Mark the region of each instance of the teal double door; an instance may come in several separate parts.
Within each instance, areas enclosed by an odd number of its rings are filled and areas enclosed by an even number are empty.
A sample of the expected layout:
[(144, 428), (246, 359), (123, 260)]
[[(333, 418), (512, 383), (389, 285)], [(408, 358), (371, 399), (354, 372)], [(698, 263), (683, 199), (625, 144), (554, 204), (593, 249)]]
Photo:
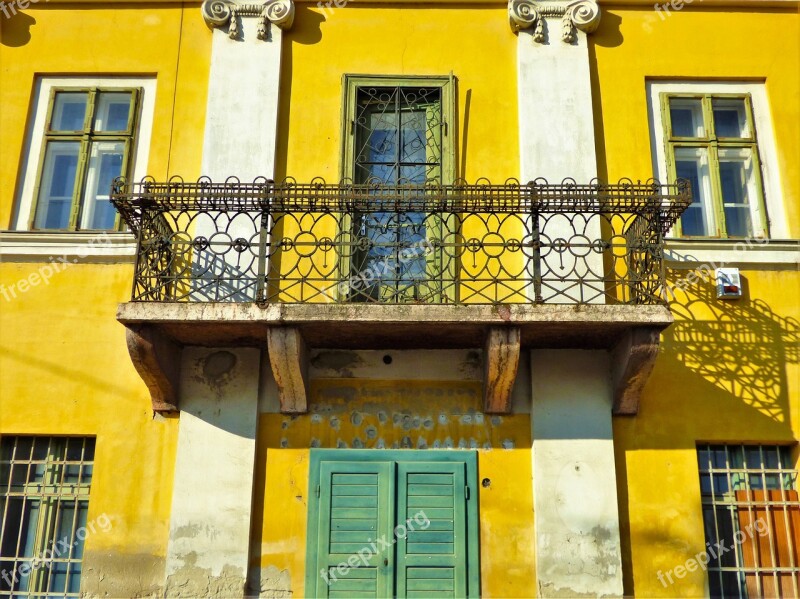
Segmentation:
[(313, 597), (347, 598), (418, 597), (431, 598), (480, 596), (477, 467), (477, 453), (469, 451), (312, 450), (310, 467), (306, 594)]

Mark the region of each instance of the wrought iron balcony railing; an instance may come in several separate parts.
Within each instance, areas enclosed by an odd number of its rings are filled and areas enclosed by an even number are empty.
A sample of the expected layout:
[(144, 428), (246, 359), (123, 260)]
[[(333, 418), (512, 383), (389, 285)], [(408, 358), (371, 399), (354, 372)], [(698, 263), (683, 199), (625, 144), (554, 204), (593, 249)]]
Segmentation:
[(617, 184), (533, 181), (529, 183), (429, 185), (386, 185), (258, 180), (246, 184), (232, 178), (221, 184), (202, 179), (192, 184), (176, 178), (168, 182), (116, 180), (111, 200), (139, 240), (132, 297), (133, 301), (298, 303), (317, 302), (451, 303), (466, 304), (527, 303), (596, 303), (663, 304), (663, 237), (691, 201), (689, 187), (683, 180), (675, 184), (621, 182)]

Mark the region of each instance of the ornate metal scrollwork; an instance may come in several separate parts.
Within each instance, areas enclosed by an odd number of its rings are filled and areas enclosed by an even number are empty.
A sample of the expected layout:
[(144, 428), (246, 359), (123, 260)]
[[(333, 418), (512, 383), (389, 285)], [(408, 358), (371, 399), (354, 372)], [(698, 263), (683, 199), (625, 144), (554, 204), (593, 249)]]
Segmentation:
[(575, 43), (578, 29), (587, 33), (594, 31), (598, 26), (600, 18), (600, 10), (596, 0), (577, 0), (573, 2), (530, 0), (509, 0), (508, 10), (511, 27), (514, 32), (534, 27), (533, 40), (538, 43), (543, 43), (545, 39), (545, 18), (561, 18), (562, 30), (561, 39), (566, 43)]
[(257, 30), (257, 39), (262, 40), (267, 40), (267, 24), (271, 23), (283, 29), (289, 29), (293, 23), (295, 11), (293, 0), (274, 0), (261, 4), (241, 4), (226, 0), (204, 0), (201, 6), (201, 10), (204, 20), (210, 28), (228, 26), (228, 34), (231, 39), (238, 39), (240, 32), (239, 17), (258, 17)]

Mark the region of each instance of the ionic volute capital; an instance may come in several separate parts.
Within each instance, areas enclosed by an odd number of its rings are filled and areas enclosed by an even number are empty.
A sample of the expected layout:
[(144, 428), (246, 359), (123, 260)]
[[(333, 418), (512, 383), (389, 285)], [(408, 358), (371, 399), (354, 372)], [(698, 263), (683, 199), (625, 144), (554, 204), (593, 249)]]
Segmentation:
[(228, 34), (231, 39), (239, 38), (240, 28), (239, 19), (245, 17), (257, 17), (257, 39), (266, 40), (268, 24), (273, 24), (284, 30), (289, 29), (293, 23), (295, 12), (293, 0), (270, 0), (262, 4), (248, 3), (240, 3), (229, 0), (204, 0), (201, 6), (202, 17), (210, 28), (221, 28), (228, 27)]
[(509, 0), (508, 9), (509, 19), (512, 30), (516, 33), (525, 29), (533, 28), (533, 41), (540, 43), (545, 41), (546, 29), (545, 18), (561, 19), (561, 40), (567, 43), (574, 43), (577, 38), (576, 29), (589, 34), (598, 28), (601, 14), (596, 0), (576, 0), (572, 1), (546, 0)]

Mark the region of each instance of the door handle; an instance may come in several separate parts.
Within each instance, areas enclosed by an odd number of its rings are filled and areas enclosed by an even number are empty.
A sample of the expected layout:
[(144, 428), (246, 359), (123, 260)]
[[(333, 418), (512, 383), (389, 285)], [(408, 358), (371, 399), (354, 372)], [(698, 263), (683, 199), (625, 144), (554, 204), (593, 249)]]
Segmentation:
[(384, 558), (383, 562), (384, 564), (384, 566), (388, 566), (388, 558)]

